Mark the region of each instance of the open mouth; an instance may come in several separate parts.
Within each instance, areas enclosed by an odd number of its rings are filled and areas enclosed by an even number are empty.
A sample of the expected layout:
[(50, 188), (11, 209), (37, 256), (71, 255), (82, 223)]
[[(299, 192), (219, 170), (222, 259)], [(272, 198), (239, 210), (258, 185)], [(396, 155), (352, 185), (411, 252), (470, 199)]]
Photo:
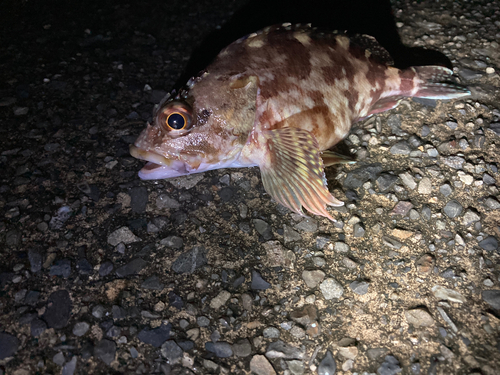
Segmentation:
[(192, 173), (192, 168), (184, 162), (179, 160), (165, 158), (165, 157), (155, 153), (141, 149), (133, 145), (130, 145), (129, 150), (132, 156), (138, 159), (149, 161), (138, 173), (139, 177), (144, 180), (150, 180), (163, 179), (182, 176)]

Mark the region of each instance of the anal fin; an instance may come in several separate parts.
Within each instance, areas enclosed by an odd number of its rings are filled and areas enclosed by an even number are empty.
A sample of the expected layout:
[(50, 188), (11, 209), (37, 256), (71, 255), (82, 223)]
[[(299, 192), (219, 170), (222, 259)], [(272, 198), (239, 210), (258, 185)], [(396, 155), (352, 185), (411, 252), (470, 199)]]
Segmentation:
[(351, 158), (347, 156), (342, 155), (329, 150), (328, 150), (321, 152), (321, 156), (323, 163), (324, 167), (333, 166), (331, 165), (340, 164), (353, 164), (357, 162)]
[(303, 216), (302, 207), (314, 214), (326, 217), (331, 220), (335, 221), (326, 209), (326, 205), (335, 206), (341, 206), (345, 204), (333, 197), (327, 188), (327, 184), (324, 175), (324, 168), (318, 144), (314, 136), (306, 130), (294, 128), (280, 128), (282, 129), (267, 130), (263, 131), (263, 135), (266, 140), (268, 153), (265, 164), (260, 165), (263, 184), (265, 189), (276, 201)]

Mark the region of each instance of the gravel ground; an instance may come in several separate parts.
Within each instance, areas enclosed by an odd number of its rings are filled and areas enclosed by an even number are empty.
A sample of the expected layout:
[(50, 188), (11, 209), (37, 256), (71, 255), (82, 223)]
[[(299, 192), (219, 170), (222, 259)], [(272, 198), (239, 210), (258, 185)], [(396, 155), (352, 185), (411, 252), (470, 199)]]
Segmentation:
[[(0, 46), (0, 168), (0, 254), (0, 374), (291, 374), (499, 374), (500, 362), (500, 204), (499, 200), (500, 128), (500, 3), (487, 1), (352, 1), (342, 6), (314, 1), (283, 6), (277, 1), (200, 2), (192, 0), (162, 2), (25, 2), (10, 0), (2, 2)], [(272, 202), (263, 189), (257, 169), (221, 170), (169, 181), (143, 182), (136, 177), (142, 163), (128, 156), (128, 148), (151, 116), (153, 105), (178, 82), (204, 66), (221, 47), (247, 32), (284, 20), (309, 22), (373, 35), (393, 54), (399, 67), (422, 63), (452, 64), (461, 81), (472, 89), (473, 97), (452, 102), (406, 100), (397, 108), (356, 125), (339, 150), (355, 157), (359, 163), (326, 170), (331, 191), (347, 205), (334, 213), (337, 224), (318, 217), (305, 219)]]

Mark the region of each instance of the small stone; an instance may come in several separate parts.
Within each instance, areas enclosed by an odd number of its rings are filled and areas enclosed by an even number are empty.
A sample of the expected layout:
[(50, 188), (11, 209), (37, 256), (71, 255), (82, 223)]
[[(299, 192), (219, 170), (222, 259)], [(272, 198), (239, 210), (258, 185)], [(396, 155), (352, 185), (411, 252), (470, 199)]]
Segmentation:
[(455, 218), (460, 215), (463, 209), (462, 205), (457, 201), (455, 200), (450, 200), (443, 209), (443, 212), (450, 218)]
[(365, 281), (355, 281), (350, 284), (349, 285), (349, 286), (353, 292), (359, 295), (363, 295), (367, 293), (368, 293), (369, 283)]
[(177, 344), (174, 340), (169, 340), (164, 342), (161, 346), (161, 352), (162, 356), (168, 360), (170, 364), (174, 365), (175, 364), (180, 363), (183, 355), (183, 351)]
[(359, 238), (364, 237), (365, 233), (365, 229), (362, 223), (356, 223), (353, 228), (353, 234), (355, 238)]
[(223, 290), (217, 296), (211, 300), (210, 305), (210, 307), (217, 310), (218, 309), (224, 305), (230, 297), (231, 296), (230, 292)]
[(317, 321), (317, 313), (316, 308), (312, 305), (307, 305), (301, 309), (297, 309), (293, 311), (290, 315), (291, 319), (297, 323), (298, 323), (304, 326), (307, 326)]
[(147, 188), (143, 186), (134, 187), (130, 190), (129, 194), (131, 198), (130, 206), (133, 213), (142, 213), (145, 211), (148, 200), (148, 192)]
[(165, 246), (176, 249), (181, 249), (183, 246), (183, 240), (181, 237), (175, 236), (169, 236), (165, 238), (164, 238), (160, 241), (160, 245)]
[(416, 308), (418, 309), (414, 309), (406, 311), (405, 310), (405, 315), (408, 322), (408, 323), (412, 324), (415, 328), (432, 326), (434, 324), (434, 320), (430, 314), (425, 310), (424, 309)]
[(387, 356), (386, 356), (384, 361), (381, 366), (377, 369), (377, 374), (380, 375), (394, 375), (402, 372), (402, 368), (400, 367), (399, 362), (394, 356), (389, 355)]
[(424, 205), (421, 210), (422, 218), (423, 218), (428, 221), (431, 217), (431, 210), (429, 206), (425, 205)]
[(58, 352), (58, 353), (54, 355), (52, 360), (53, 360), (54, 363), (60, 366), (63, 366), (65, 362), (66, 361), (63, 353), (62, 352)]
[(409, 211), (413, 208), (413, 204), (411, 202), (405, 201), (399, 201), (394, 207), (390, 213), (391, 216), (401, 216), (403, 217), (407, 215)]
[(318, 226), (317, 221), (311, 218), (306, 218), (302, 220), (302, 221), (295, 225), (295, 229), (298, 229), (299, 231), (310, 232), (312, 233), (317, 231)]
[(500, 290), (485, 290), (483, 291), (482, 292), (482, 296), (483, 300), (489, 304), (492, 308), (496, 310), (500, 310)]
[(305, 371), (304, 367), (304, 363), (302, 361), (294, 360), (289, 360), (291, 361), (287, 361), (288, 369), (292, 375), (303, 375)]
[(280, 337), (280, 332), (277, 328), (273, 327), (268, 327), (263, 330), (263, 334), (264, 338), (276, 339)]
[(72, 308), (72, 302), (69, 294), (67, 290), (59, 290), (54, 292), (49, 296), (46, 309), (43, 317), (49, 328), (53, 328), (58, 329), (62, 328), (66, 326), (71, 314)]
[(102, 277), (106, 276), (111, 273), (114, 267), (113, 263), (111, 261), (107, 261), (103, 263), (102, 263), (99, 268), (99, 275)]
[(446, 197), (450, 195), (452, 193), (452, 189), (450, 185), (449, 184), (445, 184), (441, 186), (440, 186), (439, 190), (441, 194), (442, 194)]
[(483, 240), (479, 242), (479, 246), (483, 249), (489, 251), (493, 251), (498, 249), (498, 242), (496, 238), (492, 236), (488, 236)]
[(308, 270), (304, 271), (303, 270), (302, 277), (306, 284), (308, 288), (314, 288), (324, 279), (325, 275), (324, 271), (319, 270), (307, 271)]
[(156, 207), (161, 210), (162, 209), (178, 209), (181, 207), (180, 203), (176, 200), (170, 197), (166, 194), (161, 194), (156, 200)]
[(325, 299), (329, 300), (335, 298), (340, 298), (343, 294), (344, 293), (344, 289), (336, 280), (332, 278), (328, 278), (323, 281), (320, 285), (320, 289)]
[(386, 173), (382, 173), (379, 178), (375, 181), (380, 191), (380, 192), (384, 193), (390, 191), (397, 182), (399, 178), (396, 176)]
[(451, 289), (445, 288), (441, 286), (437, 285), (435, 285), (432, 289), (433, 294), (436, 298), (441, 299), (447, 300), (453, 302), (463, 303), (465, 302), (465, 298), (458, 292)]
[(255, 228), (260, 235), (267, 241), (273, 238), (272, 229), (270, 225), (266, 222), (260, 219), (254, 219), (253, 222)]
[(63, 368), (62, 371), (62, 375), (73, 375), (76, 369), (77, 360), (77, 356), (73, 356), (71, 360), (65, 363)]
[(75, 324), (73, 328), (73, 334), (79, 337), (83, 336), (88, 331), (89, 327), (90, 327), (88, 323), (84, 322), (79, 322)]
[(244, 338), (246, 339), (241, 339), (236, 342), (233, 346), (233, 352), (236, 356), (241, 357), (246, 357), (250, 355), (252, 350), (251, 345), (248, 339)]
[(43, 320), (36, 318), (30, 322), (30, 330), (31, 334), (33, 337), (37, 337), (41, 335), (47, 328), (47, 324)]
[(451, 157), (447, 157), (443, 158), (443, 160), (444, 164), (454, 169), (462, 169), (463, 164), (465, 163), (465, 159), (461, 157), (455, 156), (449, 156)]
[(141, 241), (141, 239), (133, 234), (129, 228), (124, 226), (118, 229), (113, 232), (108, 236), (107, 241), (110, 245), (115, 246), (116, 246), (121, 243), (126, 244), (128, 244), (136, 242)]
[(225, 342), (220, 341), (215, 343), (209, 342), (205, 344), (205, 348), (209, 351), (213, 353), (219, 358), (227, 358), (232, 356), (233, 354), (232, 348), (230, 344), (226, 342)]
[(173, 271), (180, 274), (184, 273), (191, 274), (197, 269), (207, 264), (206, 249), (202, 246), (196, 246), (190, 250), (183, 253), (173, 262), (172, 267)]
[(285, 244), (291, 242), (297, 241), (301, 239), (302, 238), (299, 232), (296, 231), (290, 227), (286, 225), (283, 226), (284, 232), (284, 238)]
[(257, 271), (253, 270), (252, 273), (251, 289), (256, 290), (263, 290), (267, 289), (272, 285), (263, 279), (261, 275)]
[(116, 352), (116, 342), (106, 339), (101, 339), (94, 348), (94, 356), (100, 359), (109, 366), (115, 358)]
[(349, 251), (349, 247), (346, 243), (342, 242), (336, 242), (334, 245), (334, 247), (335, 251), (343, 253), (345, 253)]
[(158, 327), (152, 329), (148, 327), (141, 330), (137, 336), (139, 340), (145, 343), (153, 346), (157, 348), (161, 346), (164, 342), (170, 339), (170, 333), (172, 325), (170, 323), (166, 324), (162, 324)]
[(43, 258), (41, 254), (37, 249), (31, 248), (28, 251), (28, 257), (30, 264), (31, 268), (31, 272), (35, 273), (39, 272), (42, 268), (42, 266)]
[(464, 215), (462, 220), (462, 224), (466, 227), (467, 227), (480, 220), (480, 218), (478, 214), (471, 210), (468, 210)]
[(197, 318), (197, 324), (201, 327), (207, 327), (210, 323), (210, 319), (204, 316), (200, 316), (198, 317)]
[(425, 177), (419, 182), (418, 187), (418, 192), (423, 195), (429, 195), (432, 191), (432, 184), (430, 179), (426, 177)]
[(141, 287), (141, 288), (145, 289), (156, 290), (163, 290), (164, 286), (164, 284), (160, 282), (158, 276), (156, 275), (152, 275), (142, 282)]
[(490, 197), (486, 199), (484, 205), (491, 210), (495, 210), (500, 209), (500, 202), (499, 202), (495, 199), (491, 197)]
[(253, 374), (260, 375), (276, 375), (276, 372), (270, 363), (265, 356), (261, 355), (256, 355), (254, 356), (253, 356), (250, 362), (250, 369)]
[(408, 188), (412, 190), (416, 188), (417, 185), (413, 177), (410, 173), (406, 172), (405, 173), (399, 174), (399, 176), (401, 180)]
[(116, 273), (117, 277), (122, 278), (132, 275), (136, 275), (137, 274), (147, 265), (146, 261), (140, 258), (136, 258), (125, 265), (116, 269), (115, 273)]
[(410, 146), (409, 145), (406, 141), (400, 141), (391, 147), (390, 150), (391, 154), (396, 155), (409, 155), (411, 150)]
[(271, 358), (298, 359), (303, 359), (305, 355), (304, 348), (300, 349), (289, 344), (287, 344), (280, 340), (270, 343), (265, 354), (267, 358)]
[(317, 371), (318, 375), (334, 375), (336, 372), (337, 366), (332, 354), (330, 351), (327, 351), (325, 356), (321, 361), (318, 367)]

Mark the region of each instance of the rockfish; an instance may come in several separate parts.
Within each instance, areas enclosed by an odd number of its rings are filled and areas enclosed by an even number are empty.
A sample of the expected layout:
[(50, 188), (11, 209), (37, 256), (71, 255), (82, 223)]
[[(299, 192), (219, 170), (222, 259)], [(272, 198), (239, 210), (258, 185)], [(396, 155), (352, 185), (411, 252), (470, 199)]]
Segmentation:
[(153, 120), (130, 147), (131, 156), (149, 161), (139, 173), (141, 179), (163, 179), (223, 168), (259, 166), (264, 188), (277, 202), (302, 215), (302, 206), (314, 214), (334, 220), (327, 210), (325, 205), (338, 206), (344, 205), (328, 191), (323, 167), (342, 161), (339, 156), (327, 150), (347, 136), (353, 123), (397, 106), (403, 97), (414, 97), (436, 99), (452, 99), (471, 94), (468, 90), (454, 82), (451, 70), (440, 66), (422, 66), (401, 70), (393, 67), (389, 53), (379, 45), (374, 38), (366, 35), (347, 36), (339, 33), (325, 33), (305, 25), (284, 24), (270, 27), (237, 40), (221, 51), (213, 63), (196, 77), (189, 80), (183, 89), (164, 98), (155, 111)]

